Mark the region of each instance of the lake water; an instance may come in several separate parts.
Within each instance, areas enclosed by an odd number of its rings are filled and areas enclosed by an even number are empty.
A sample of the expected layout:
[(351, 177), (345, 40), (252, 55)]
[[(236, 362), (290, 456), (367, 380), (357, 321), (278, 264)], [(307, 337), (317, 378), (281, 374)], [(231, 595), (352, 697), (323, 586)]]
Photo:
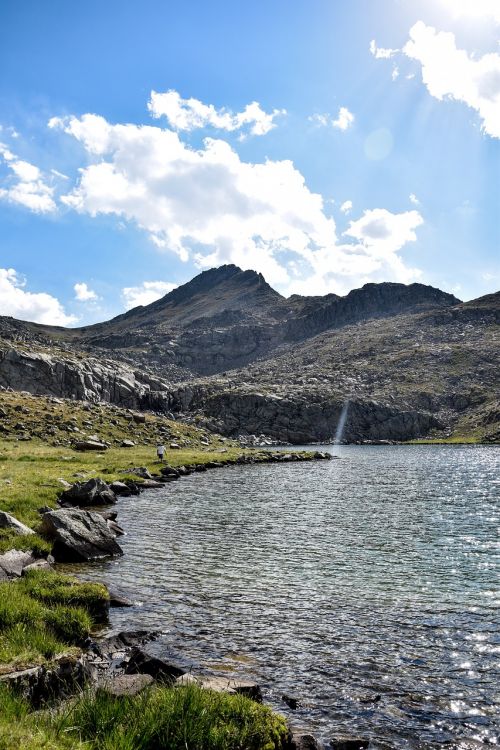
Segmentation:
[[(497, 447), (454, 446), (324, 447), (340, 456), (338, 461), (226, 468), (189, 476), (161, 489), (118, 501), (119, 521), (129, 533), (120, 540), (126, 556), (81, 569), (83, 575), (108, 582), (142, 603), (133, 609), (111, 610), (114, 628), (161, 628), (167, 632), (162, 641), (175, 647), (203, 669), (253, 678), (261, 684), (267, 701), (291, 719), (295, 726), (308, 728), (325, 741), (342, 734), (370, 737), (373, 748), (428, 748), (465, 738), (499, 744), (498, 705), (500, 634), (498, 599), (498, 534), (500, 487), (500, 451)], [(295, 695), (303, 704), (296, 712), (288, 708), (280, 696)]]

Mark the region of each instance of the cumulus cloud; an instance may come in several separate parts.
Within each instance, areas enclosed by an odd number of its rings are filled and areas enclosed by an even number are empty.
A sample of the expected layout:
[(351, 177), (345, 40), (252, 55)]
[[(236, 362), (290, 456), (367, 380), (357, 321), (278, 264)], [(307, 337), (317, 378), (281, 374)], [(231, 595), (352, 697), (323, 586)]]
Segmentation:
[(10, 316), (21, 319), (51, 325), (70, 325), (77, 322), (77, 318), (72, 315), (67, 315), (59, 301), (51, 295), (46, 293), (33, 293), (25, 290), (26, 282), (14, 269), (0, 269), (0, 315)]
[(94, 301), (98, 299), (97, 294), (92, 290), (91, 290), (85, 282), (81, 282), (74, 285), (75, 296), (76, 300), (85, 302), (86, 301)]
[[(500, 54), (491, 52), (478, 57), (456, 46), (455, 35), (451, 32), (439, 32), (434, 28), (419, 20), (410, 30), (409, 39), (402, 49), (402, 53), (411, 59), (420, 63), (423, 82), (431, 95), (438, 100), (454, 100), (465, 104), (479, 114), (483, 131), (491, 137), (500, 138)], [(372, 41), (371, 52), (378, 58), (390, 57), (398, 50), (382, 50)], [(486, 4), (492, 14), (496, 7), (496, 13), (500, 15), (500, 4), (495, 0), (495, 4)], [(461, 3), (456, 12), (466, 13), (466, 3)], [(474, 15), (478, 15), (477, 3), (469, 3)], [(412, 77), (410, 73), (406, 78)]]
[[(120, 220), (133, 222), (146, 231), (160, 250), (176, 253), (183, 260), (191, 260), (201, 269), (230, 262), (262, 272), (268, 280), (286, 293), (305, 288), (310, 293), (340, 290), (364, 280), (376, 278), (404, 281), (416, 275), (415, 269), (407, 269), (398, 254), (403, 246), (393, 241), (391, 232), (377, 244), (370, 243), (365, 236), (338, 243), (334, 219), (326, 214), (323, 197), (309, 189), (303, 176), (289, 160), (254, 163), (242, 161), (237, 152), (224, 140), (207, 138), (198, 149), (183, 142), (177, 132), (159, 127), (130, 124), (111, 124), (97, 115), (51, 120), (52, 127), (61, 129), (78, 140), (87, 152), (90, 163), (81, 169), (79, 181), (73, 189), (61, 197), (61, 201), (78, 212), (96, 216), (102, 214), (116, 215)], [(129, 306), (148, 303), (170, 290), (172, 286), (157, 287), (158, 282), (146, 282), (139, 287), (129, 287), (123, 290), (124, 301)], [(386, 222), (397, 221), (398, 214), (387, 212), (383, 215)]]
[(56, 211), (56, 205), (53, 198), (54, 188), (47, 184), (38, 168), (26, 161), (20, 159), (4, 145), (0, 143), (0, 158), (7, 167), (11, 174), (4, 181), (4, 187), (0, 187), (0, 199), (15, 204), (22, 205), (36, 213), (50, 213)]
[(353, 206), (352, 201), (348, 200), (347, 200), (341, 204), (340, 209), (343, 213), (347, 214), (351, 211)]
[(409, 199), (411, 203), (418, 206), (419, 204), (420, 206), (420, 201), (414, 193), (412, 193), (409, 195)]
[(177, 284), (160, 281), (145, 281), (140, 286), (130, 287), (126, 287), (122, 289), (122, 297), (127, 310), (140, 305), (145, 306), (159, 299), (177, 287)]
[(266, 113), (256, 101), (246, 105), (243, 111), (235, 113), (224, 108), (218, 109), (211, 104), (205, 104), (199, 100), (194, 98), (183, 99), (177, 91), (171, 90), (163, 93), (152, 91), (148, 108), (154, 118), (165, 116), (171, 127), (179, 131), (188, 131), (209, 126), (226, 131), (236, 131), (247, 127), (251, 135), (264, 135), (276, 126), (275, 120), (278, 116), (286, 114), (286, 110), (275, 109), (270, 113)]
[(354, 122), (355, 117), (349, 110), (347, 107), (340, 107), (336, 118), (327, 113), (317, 113), (309, 116), (308, 120), (318, 126), (325, 127), (333, 127), (344, 131), (348, 129)]
[(375, 40), (371, 40), (370, 45), (370, 51), (373, 56), (378, 59), (388, 59), (396, 55), (399, 51), (398, 49), (384, 48), (378, 47)]
[(382, 257), (393, 254), (402, 248), (405, 244), (416, 240), (415, 229), (423, 223), (421, 215), (415, 210), (394, 214), (385, 209), (366, 210), (359, 220), (351, 221), (349, 227), (343, 234), (353, 237), (361, 242), (366, 247), (372, 249), (372, 254), (376, 254)]
[(332, 121), (332, 126), (341, 130), (346, 130), (353, 124), (354, 120), (354, 115), (345, 107), (340, 107), (337, 118)]

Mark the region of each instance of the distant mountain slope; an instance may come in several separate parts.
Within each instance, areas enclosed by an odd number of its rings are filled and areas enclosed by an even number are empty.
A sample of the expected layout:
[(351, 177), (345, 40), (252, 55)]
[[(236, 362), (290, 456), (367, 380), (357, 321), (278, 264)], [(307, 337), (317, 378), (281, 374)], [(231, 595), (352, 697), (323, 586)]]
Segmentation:
[(257, 273), (230, 266), (207, 271), (148, 306), (136, 308), (105, 323), (78, 329), (62, 329), (0, 317), (0, 386), (40, 393), (106, 401), (142, 408), (191, 414), (229, 435), (260, 432), (294, 442), (331, 439), (344, 403), (350, 402), (346, 433), (348, 440), (404, 439), (431, 434), (462, 434), (495, 441), (500, 435), (498, 356), (499, 347), (500, 293), (463, 303), (451, 295), (423, 284), (368, 284), (344, 296), (282, 297)]

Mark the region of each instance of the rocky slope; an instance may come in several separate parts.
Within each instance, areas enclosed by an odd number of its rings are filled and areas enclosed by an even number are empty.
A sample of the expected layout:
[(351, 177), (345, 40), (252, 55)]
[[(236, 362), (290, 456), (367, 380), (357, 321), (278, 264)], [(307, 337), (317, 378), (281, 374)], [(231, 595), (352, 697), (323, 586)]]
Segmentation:
[(498, 368), (500, 293), (465, 303), (437, 289), (419, 284), (369, 284), (344, 296), (282, 298), (258, 273), (225, 266), (203, 273), (151, 305), (139, 307), (100, 325), (68, 330), (0, 318), (0, 386), (42, 394), (113, 403), (129, 407), (181, 413), (185, 418), (196, 418), (227, 435), (262, 434), (293, 443), (333, 439), (344, 407), (348, 404), (344, 436), (345, 440), (403, 440), (431, 435), (443, 438), (452, 435), (497, 441), (499, 437)]

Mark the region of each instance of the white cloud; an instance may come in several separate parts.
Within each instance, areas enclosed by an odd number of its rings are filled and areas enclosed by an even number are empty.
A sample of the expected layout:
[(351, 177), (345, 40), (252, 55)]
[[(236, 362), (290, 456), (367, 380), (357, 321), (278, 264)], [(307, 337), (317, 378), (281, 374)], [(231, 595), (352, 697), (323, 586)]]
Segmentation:
[(400, 73), (399, 68), (399, 67), (395, 65), (392, 70), (391, 77), (392, 80), (394, 81), (398, 78)]
[(355, 117), (348, 109), (347, 107), (340, 107), (336, 118), (327, 113), (317, 113), (308, 117), (309, 121), (321, 127), (326, 127), (330, 126), (344, 131), (348, 129), (354, 122)]
[(88, 286), (85, 282), (81, 282), (74, 285), (75, 296), (76, 300), (81, 301), (88, 301), (97, 300), (98, 298), (97, 294), (92, 290)]
[(178, 284), (160, 281), (145, 281), (140, 286), (123, 288), (122, 293), (122, 297), (127, 310), (140, 305), (145, 306), (159, 299), (169, 292), (176, 288)]
[[(94, 216), (101, 214), (116, 215), (120, 221), (132, 221), (146, 231), (160, 250), (174, 252), (183, 260), (191, 259), (201, 269), (230, 262), (262, 272), (270, 282), (284, 291), (298, 291), (300, 285), (310, 293), (341, 290), (371, 279), (404, 281), (418, 274), (414, 269), (407, 269), (398, 254), (402, 246), (389, 237), (375, 245), (364, 238), (338, 243), (334, 219), (326, 215), (324, 198), (308, 189), (303, 176), (290, 161), (244, 162), (226, 141), (206, 138), (200, 148), (189, 147), (172, 130), (151, 126), (111, 124), (97, 114), (52, 121), (52, 127), (60, 128), (80, 141), (88, 153), (91, 163), (81, 169), (79, 183), (60, 200), (76, 211)], [(153, 281), (138, 287), (128, 287), (122, 292), (127, 305), (146, 304), (172, 288), (153, 288)], [(384, 213), (385, 222), (398, 221), (398, 214)], [(381, 253), (382, 244), (387, 252)]]
[(370, 51), (373, 56), (378, 59), (388, 59), (396, 55), (399, 51), (398, 49), (384, 48), (378, 47), (375, 40), (371, 40), (370, 45)]
[(276, 126), (275, 120), (278, 116), (286, 114), (286, 110), (275, 109), (270, 113), (266, 113), (256, 101), (247, 105), (242, 112), (235, 113), (224, 108), (217, 109), (211, 104), (205, 104), (196, 98), (183, 99), (177, 91), (170, 90), (163, 93), (152, 91), (148, 107), (153, 117), (158, 118), (162, 116), (166, 117), (171, 127), (179, 131), (188, 131), (209, 126), (226, 131), (236, 131), (248, 126), (251, 135), (264, 135)]
[(411, 29), (409, 33), (410, 38), (403, 49), (404, 54), (421, 63), (422, 79), (432, 97), (439, 100), (450, 99), (465, 103), (479, 114), (484, 132), (493, 137), (500, 138), (500, 53), (489, 53), (477, 58), (465, 51), (457, 48), (454, 34), (450, 32), (439, 32), (419, 21)]
[(347, 214), (351, 211), (353, 206), (352, 201), (348, 200), (347, 200), (341, 204), (340, 209), (343, 213)]
[(324, 114), (316, 113), (308, 117), (309, 121), (319, 126), (328, 126), (331, 120), (331, 116), (325, 113)]
[(6, 187), (0, 187), (0, 198), (11, 203), (22, 205), (37, 213), (49, 213), (56, 211), (56, 205), (53, 199), (54, 189), (43, 180), (40, 170), (35, 166), (19, 158), (8, 149), (5, 145), (0, 143), (0, 156), (12, 174), (4, 180)]
[(71, 325), (78, 321), (75, 316), (66, 314), (60, 302), (50, 294), (44, 293), (32, 293), (24, 289), (26, 282), (14, 269), (0, 269), (0, 315), (10, 316), (20, 319), (51, 325)]
[(407, 243), (416, 240), (415, 229), (423, 223), (421, 215), (415, 210), (394, 214), (385, 209), (374, 209), (365, 211), (361, 219), (351, 222), (344, 234), (353, 237), (372, 250), (374, 254), (385, 256), (398, 251)]
[(346, 130), (353, 124), (354, 120), (354, 115), (345, 107), (340, 107), (337, 118), (332, 121), (332, 126), (341, 130)]
[(409, 195), (409, 199), (411, 203), (418, 206), (419, 204), (420, 206), (420, 201), (414, 193), (412, 193)]

